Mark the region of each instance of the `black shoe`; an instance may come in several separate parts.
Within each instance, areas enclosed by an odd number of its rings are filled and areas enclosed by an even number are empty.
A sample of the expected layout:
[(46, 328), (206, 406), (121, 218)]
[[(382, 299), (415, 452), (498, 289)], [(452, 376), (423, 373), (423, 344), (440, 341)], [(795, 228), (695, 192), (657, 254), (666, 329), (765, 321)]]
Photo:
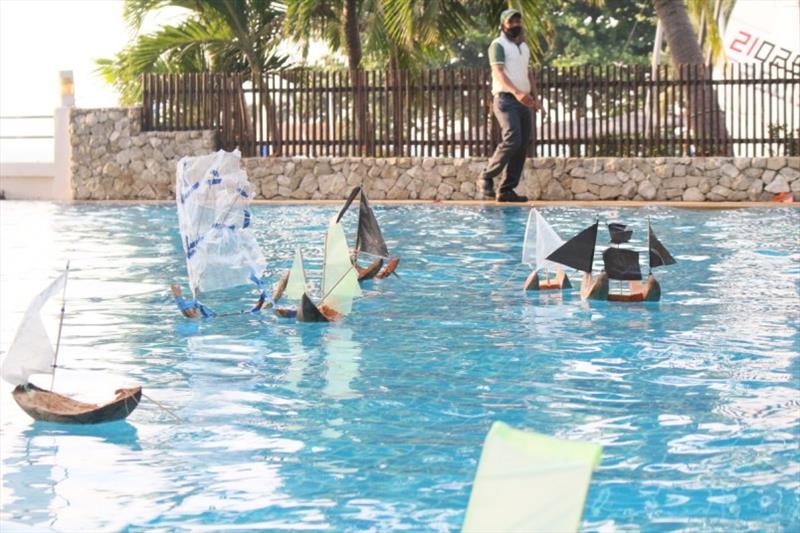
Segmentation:
[(483, 190), (480, 199), (483, 200), (494, 200), (495, 198), (495, 192), (492, 190)]
[(502, 192), (497, 194), (496, 201), (499, 202), (506, 202), (521, 203), (528, 202), (528, 198), (526, 196), (522, 196), (513, 191), (506, 192)]

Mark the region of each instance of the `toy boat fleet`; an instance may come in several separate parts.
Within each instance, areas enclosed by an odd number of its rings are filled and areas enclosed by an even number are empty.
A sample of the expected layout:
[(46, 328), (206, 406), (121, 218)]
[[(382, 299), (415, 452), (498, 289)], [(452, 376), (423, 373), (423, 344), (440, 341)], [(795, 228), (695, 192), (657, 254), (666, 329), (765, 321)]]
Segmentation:
[[(253, 235), (250, 207), (251, 187), (241, 163), (240, 153), (221, 151), (204, 156), (186, 157), (179, 161), (176, 182), (176, 199), (181, 237), (184, 250), (191, 298), (185, 298), (179, 285), (172, 285), (172, 292), (181, 313), (188, 318), (210, 318), (218, 315), (204, 299), (221, 290), (253, 284), (260, 293), (253, 308), (235, 314), (273, 309), (277, 316), (295, 319), (300, 322), (325, 322), (339, 320), (351, 312), (353, 300), (362, 296), (359, 283), (373, 278), (382, 279), (394, 274), (400, 261), (399, 257), (391, 256), (365, 192), (359, 187), (354, 188), (339, 213), (330, 223), (325, 234), (322, 285), (315, 304), (313, 291), (307, 283), (301, 250), (296, 250), (292, 269), (280, 278), (271, 292), (264, 277), (266, 261)], [(350, 251), (341, 221), (351, 205), (360, 194), (356, 246)], [(276, 307), (283, 295), (298, 302), (295, 307)], [(358, 260), (365, 257), (371, 258), (371, 263), (362, 267)]]
[[(523, 263), (536, 266), (524, 284), (525, 290), (563, 290), (571, 288), (571, 284), (562, 267), (566, 266), (583, 272), (580, 294), (583, 300), (601, 300), (621, 302), (655, 302), (661, 299), (661, 287), (652, 272), (653, 268), (675, 264), (676, 260), (656, 236), (648, 219), (648, 255), (649, 269), (647, 279), (643, 284), (638, 251), (619, 247), (631, 239), (633, 231), (623, 224), (616, 222), (608, 224), (611, 245), (602, 252), (603, 270), (595, 276), (592, 276), (599, 220), (583, 230), (567, 241), (563, 241), (537, 210), (533, 209), (530, 215), (523, 248)], [(620, 282), (613, 291), (611, 280)], [(549, 272), (551, 268), (555, 273), (555, 277), (551, 278)]]
[[(188, 318), (210, 318), (219, 315), (198, 299), (219, 290), (253, 283), (260, 294), (250, 313), (272, 308), (277, 316), (304, 322), (328, 322), (340, 320), (352, 311), (354, 301), (363, 295), (360, 284), (372, 278), (381, 279), (395, 273), (400, 258), (391, 255), (363, 188), (356, 187), (325, 231), (321, 286), (315, 292), (308, 282), (302, 250), (296, 246), (291, 267), (277, 282), (271, 295), (262, 275), (266, 262), (252, 232), (250, 209), (251, 189), (237, 152), (219, 152), (205, 156), (181, 159), (177, 172), (176, 195), (181, 236), (192, 298), (186, 300), (177, 284), (171, 288), (181, 313)], [(601, 447), (593, 443), (563, 440), (513, 429), (497, 422), (488, 434), (475, 478), (463, 531), (508, 530), (578, 530), (593, 469), (600, 463)], [(609, 245), (602, 252), (603, 269), (594, 276), (593, 271), (599, 224), (598, 220), (565, 242), (535, 208), (530, 213), (524, 239), (522, 262), (532, 269), (525, 282), (525, 291), (567, 290), (573, 286), (564, 268), (582, 271), (581, 299), (620, 302), (658, 302), (662, 290), (651, 269), (677, 263), (648, 223), (648, 274), (644, 283), (639, 261), (640, 252), (623, 246), (630, 241), (634, 231), (619, 222), (608, 223)], [(30, 303), (0, 370), (3, 378), (15, 387), (11, 394), (19, 406), (35, 420), (60, 423), (91, 424), (124, 419), (137, 407), (143, 394), (141, 387), (118, 389), (110, 402), (100, 405), (84, 403), (30, 383), (31, 374), (55, 374), (65, 308), (68, 268)], [(59, 292), (63, 293), (57, 341), (54, 348), (44, 328), (41, 315), (42, 307)], [(360, 195), (355, 248), (349, 249), (342, 221), (349, 208)], [(278, 302), (284, 297), (296, 305), (278, 308)], [(366, 258), (369, 263), (362, 267), (358, 260)]]

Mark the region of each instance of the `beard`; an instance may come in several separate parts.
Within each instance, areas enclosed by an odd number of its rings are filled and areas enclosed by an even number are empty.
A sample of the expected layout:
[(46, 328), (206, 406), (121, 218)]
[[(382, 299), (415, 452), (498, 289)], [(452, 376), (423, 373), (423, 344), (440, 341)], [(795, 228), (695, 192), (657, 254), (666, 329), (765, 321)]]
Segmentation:
[(503, 33), (511, 40), (518, 38), (522, 33), (522, 26), (515, 26), (505, 29), (503, 29)]

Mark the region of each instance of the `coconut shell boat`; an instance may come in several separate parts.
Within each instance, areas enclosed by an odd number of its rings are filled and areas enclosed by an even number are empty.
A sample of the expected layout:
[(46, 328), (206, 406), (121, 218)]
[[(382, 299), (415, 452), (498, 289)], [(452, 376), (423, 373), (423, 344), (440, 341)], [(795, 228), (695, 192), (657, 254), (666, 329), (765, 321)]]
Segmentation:
[(19, 406), (30, 416), (36, 420), (58, 423), (75, 424), (92, 424), (115, 421), (125, 419), (138, 405), (141, 399), (142, 387), (126, 388), (115, 390), (115, 399), (100, 405), (81, 402), (28, 383), (24, 385), (19, 385), (13, 390), (12, 395)]
[[(352, 260), (356, 267), (359, 282), (374, 278), (383, 279), (394, 273), (400, 262), (400, 258), (390, 255), (374, 212), (369, 204), (367, 196), (362, 187), (355, 186), (335, 220), (339, 223), (357, 196), (360, 195), (358, 226), (354, 251)], [(367, 255), (375, 258), (366, 268), (358, 265), (360, 255)], [(384, 260), (388, 261), (383, 268)]]
[[(523, 249), (522, 262), (533, 269), (525, 282), (524, 290), (562, 290), (572, 288), (568, 277), (560, 265), (546, 259), (548, 255), (565, 243), (558, 235), (552, 227), (536, 209), (531, 209), (526, 228)], [(554, 277), (549, 276), (551, 271), (555, 273)]]
[[(661, 287), (652, 272), (653, 268), (675, 264), (675, 259), (658, 239), (648, 221), (648, 231), (649, 273), (643, 284), (638, 251), (618, 247), (630, 240), (633, 232), (623, 224), (613, 223), (608, 225), (611, 245), (602, 253), (604, 270), (596, 276), (591, 276), (599, 221), (576, 235), (548, 256), (547, 259), (584, 272), (581, 288), (581, 297), (585, 300), (601, 300), (623, 302), (652, 302), (659, 301), (661, 297)], [(611, 280), (618, 281), (617, 292), (613, 290)]]
[(54, 348), (48, 336), (41, 318), (41, 310), (50, 298), (60, 291), (65, 294), (68, 269), (55, 280), (31, 302), (26, 312), (5, 358), (0, 372), (5, 380), (15, 386), (11, 395), (23, 410), (35, 420), (69, 424), (94, 424), (125, 419), (139, 404), (142, 394), (141, 387), (118, 389), (111, 401), (100, 405), (82, 402), (35, 385), (28, 380), (32, 374), (50, 374), (54, 379), (65, 308), (62, 295), (61, 314), (58, 329), (58, 337)]

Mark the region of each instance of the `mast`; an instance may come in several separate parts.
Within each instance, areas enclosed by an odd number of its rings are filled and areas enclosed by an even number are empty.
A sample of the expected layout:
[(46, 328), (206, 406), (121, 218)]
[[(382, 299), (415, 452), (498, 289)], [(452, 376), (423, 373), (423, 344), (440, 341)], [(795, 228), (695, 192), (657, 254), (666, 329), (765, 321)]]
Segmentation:
[[(57, 359), (60, 346), (60, 342), (65, 312), (65, 304), (66, 284), (67, 280), (66, 278), (62, 292), (62, 301), (60, 313), (59, 327), (58, 328), (57, 339), (52, 366), (53, 368), (53, 372), (51, 378), (51, 382), (50, 391), (53, 391), (54, 386), (55, 374), (57, 366)], [(67, 277), (68, 275), (70, 262), (68, 260), (65, 271), (66, 270)]]

